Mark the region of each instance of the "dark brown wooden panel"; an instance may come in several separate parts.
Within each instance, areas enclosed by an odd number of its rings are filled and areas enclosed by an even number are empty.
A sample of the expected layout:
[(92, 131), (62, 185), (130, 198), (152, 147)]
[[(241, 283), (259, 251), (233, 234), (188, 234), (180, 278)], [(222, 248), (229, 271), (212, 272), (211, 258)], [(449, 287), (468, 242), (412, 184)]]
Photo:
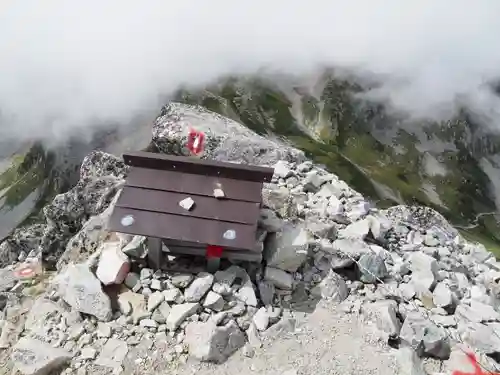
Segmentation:
[[(181, 247), (187, 247), (194, 248), (201, 247), (206, 248), (206, 245), (192, 242), (182, 241), (177, 240), (173, 239), (164, 239), (163, 242), (166, 246)], [(257, 243), (257, 241), (255, 241), (255, 245), (253, 249), (247, 251), (251, 251), (261, 253), (262, 251), (262, 246)], [(224, 247), (224, 250), (230, 250), (241, 251), (241, 248), (240, 250), (231, 248), (232, 247)]]
[(227, 199), (260, 203), (261, 199), (262, 183), (257, 182), (233, 180), (224, 178), (210, 177), (205, 176), (168, 171), (160, 171), (152, 169), (147, 169), (132, 167), (127, 175), (126, 184), (128, 186), (158, 190), (180, 192), (195, 195), (213, 196), (213, 189), (217, 187), (217, 184), (220, 184), (225, 194)]
[[(117, 202), (116, 206), (120, 207), (151, 211), (163, 213), (168, 213), (185, 216), (254, 225), (258, 219), (259, 215), (259, 203), (219, 199), (214, 197), (198, 196), (194, 196), (190, 194), (148, 189), (126, 186), (123, 190)], [(195, 203), (194, 208), (188, 211), (179, 206), (179, 202), (187, 197), (191, 197)]]
[[(224, 249), (221, 258), (231, 259), (238, 260), (254, 262), (262, 262), (262, 255), (261, 253), (244, 250), (232, 250)], [(192, 255), (196, 256), (205, 257), (206, 249), (201, 247), (183, 246), (174, 246), (166, 244), (169, 251), (165, 251), (165, 254), (171, 254)]]
[(126, 164), (131, 166), (150, 169), (176, 171), (184, 173), (226, 178), (249, 181), (260, 182), (270, 182), (275, 169), (264, 167), (233, 163), (221, 162), (210, 160), (203, 160), (195, 158), (178, 156), (139, 151), (137, 152), (131, 152), (123, 154), (123, 158)]
[[(253, 250), (255, 247), (256, 225), (249, 225), (202, 219), (185, 216), (166, 214), (120, 207), (115, 207), (108, 224), (108, 229), (112, 231), (152, 237), (157, 237), (165, 239), (174, 239), (204, 244), (208, 244), (241, 249)], [(233, 230), (235, 233), (235, 239), (226, 239), (222, 236), (227, 230)], [(126, 226), (122, 225), (122, 218), (132, 215), (133, 221), (130, 225)]]

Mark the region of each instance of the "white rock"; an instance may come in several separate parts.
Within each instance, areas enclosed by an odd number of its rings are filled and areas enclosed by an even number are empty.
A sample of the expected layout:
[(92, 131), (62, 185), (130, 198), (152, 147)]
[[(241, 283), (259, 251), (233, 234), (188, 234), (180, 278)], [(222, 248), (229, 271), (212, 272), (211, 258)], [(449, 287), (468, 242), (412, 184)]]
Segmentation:
[(175, 303), (179, 304), (184, 302), (184, 297), (181, 291), (177, 288), (170, 288), (172, 289), (165, 290), (162, 292), (165, 298), (165, 301), (171, 303)]
[(130, 269), (130, 265), (128, 257), (122, 252), (120, 242), (105, 242), (100, 246), (101, 253), (96, 273), (96, 275), (104, 285), (117, 284), (121, 284), (125, 279)]
[(163, 289), (162, 286), (161, 281), (156, 279), (153, 279), (151, 282), (150, 288), (154, 290), (161, 291)]
[(95, 349), (91, 347), (86, 347), (81, 350), (80, 358), (84, 360), (92, 360), (96, 357), (97, 353), (96, 349)]
[(164, 301), (164, 296), (160, 291), (159, 293), (158, 291), (151, 294), (148, 299), (147, 307), (148, 311), (152, 312), (155, 309)]
[(253, 317), (253, 324), (254, 322), (256, 328), (260, 331), (265, 331), (269, 325), (269, 315), (267, 311), (266, 307), (261, 307)]
[(289, 163), (285, 161), (281, 160), (275, 164), (274, 169), (274, 177), (279, 179), (280, 178), (286, 178), (292, 175), (292, 171), (289, 166)]
[(214, 280), (214, 276), (212, 274), (201, 272), (197, 276), (193, 282), (189, 286), (185, 291), (184, 296), (186, 302), (197, 302), (201, 300), (210, 289), (212, 285)]
[(97, 328), (97, 336), (103, 338), (107, 338), (111, 337), (112, 331), (111, 326), (108, 324), (104, 324), (106, 323), (99, 322)]
[(72, 356), (68, 351), (50, 346), (50, 345), (38, 340), (25, 337), (19, 340), (12, 350), (11, 358), (16, 368), (24, 375), (48, 375), (63, 365), (71, 360)]
[(106, 367), (115, 368), (120, 367), (128, 352), (128, 346), (126, 342), (116, 339), (112, 338), (107, 340), (100, 354), (96, 360), (95, 364)]
[(158, 323), (155, 320), (151, 319), (144, 319), (140, 321), (140, 326), (143, 327), (152, 328), (156, 328), (158, 327)]
[(438, 277), (438, 273), (439, 269), (436, 259), (432, 257), (421, 252), (416, 252), (411, 255), (410, 260), (410, 265), (412, 272), (412, 282), (415, 286), (418, 293), (421, 290), (430, 290), (434, 287)]
[(102, 321), (106, 321), (110, 320), (112, 316), (111, 303), (109, 298), (102, 290), (101, 283), (92, 273), (87, 266), (82, 264), (76, 265), (70, 264), (64, 273), (59, 275), (55, 281), (62, 299), (77, 311), (94, 316)]
[(220, 188), (217, 188), (213, 190), (213, 196), (216, 198), (221, 199), (219, 198), (224, 198), (225, 196), (225, 195), (224, 191)]
[(184, 320), (188, 317), (192, 315), (198, 310), (199, 304), (197, 303), (183, 303), (185, 304), (176, 305), (172, 306), (167, 318), (166, 324), (168, 330), (173, 331), (177, 329)]
[(232, 322), (222, 327), (217, 326), (214, 322), (210, 321), (204, 323), (196, 322), (188, 324), (186, 328), (186, 336), (185, 341), (189, 347), (189, 354), (193, 357), (199, 360), (204, 361), (216, 362), (220, 363), (227, 359), (230, 355), (240, 348), (244, 346), (245, 342), (245, 335), (234, 322)]
[(223, 310), (225, 303), (224, 299), (221, 295), (211, 291), (209, 291), (203, 303), (203, 306), (211, 309), (218, 312)]
[(442, 282), (437, 284), (433, 292), (433, 300), (434, 304), (438, 307), (450, 307), (454, 305), (455, 303), (455, 299), (452, 292), (451, 291), (447, 285)]
[(193, 207), (195, 203), (193, 199), (192, 200), (191, 196), (180, 201), (179, 204), (183, 209), (190, 211)]

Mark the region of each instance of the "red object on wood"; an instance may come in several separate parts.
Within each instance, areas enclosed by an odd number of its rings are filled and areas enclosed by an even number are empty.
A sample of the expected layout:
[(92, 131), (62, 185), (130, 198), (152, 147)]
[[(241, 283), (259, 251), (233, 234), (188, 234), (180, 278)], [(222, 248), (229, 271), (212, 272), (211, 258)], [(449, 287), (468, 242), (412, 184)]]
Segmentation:
[(221, 258), (223, 250), (224, 249), (220, 246), (212, 245), (208, 245), (206, 249), (206, 257), (209, 258)]
[(203, 132), (194, 130), (195, 129), (190, 129), (188, 136), (187, 148), (189, 149), (192, 154), (197, 155), (201, 154), (202, 153), (204, 149), (204, 145), (205, 135)]

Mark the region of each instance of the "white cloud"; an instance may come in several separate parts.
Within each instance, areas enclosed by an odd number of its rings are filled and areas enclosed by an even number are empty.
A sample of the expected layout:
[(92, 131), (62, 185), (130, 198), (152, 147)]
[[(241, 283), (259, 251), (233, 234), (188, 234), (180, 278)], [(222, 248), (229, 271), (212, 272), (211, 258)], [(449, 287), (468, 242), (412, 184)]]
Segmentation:
[(76, 1), (60, 0), (4, 0), (0, 14), (0, 108), (5, 119), (0, 132), (24, 139), (36, 136), (51, 138), (66, 136), (69, 130), (94, 124), (96, 119), (126, 121), (139, 111), (158, 110), (158, 95), (170, 92), (183, 83), (202, 85), (224, 74), (254, 72), (263, 66), (293, 74), (306, 73), (320, 64), (360, 69), (391, 76), (377, 95), (390, 99), (397, 108), (419, 116), (430, 116), (453, 110), (457, 97), (461, 97), (495, 127), (500, 111), (499, 102), (484, 87), (484, 83), (499, 76), (500, 50), (495, 43), (500, 31), (500, 2), (496, 0), (378, 0), (259, 0), (245, 1), (223, 0), (99, 0)]

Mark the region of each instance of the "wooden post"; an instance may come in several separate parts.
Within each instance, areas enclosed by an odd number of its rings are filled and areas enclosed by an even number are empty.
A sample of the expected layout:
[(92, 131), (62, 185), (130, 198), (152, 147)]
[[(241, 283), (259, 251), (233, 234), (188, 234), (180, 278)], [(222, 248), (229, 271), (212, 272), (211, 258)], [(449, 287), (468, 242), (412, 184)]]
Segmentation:
[(163, 258), (162, 247), (162, 239), (153, 237), (148, 237), (148, 266), (152, 269), (156, 270), (161, 268)]

